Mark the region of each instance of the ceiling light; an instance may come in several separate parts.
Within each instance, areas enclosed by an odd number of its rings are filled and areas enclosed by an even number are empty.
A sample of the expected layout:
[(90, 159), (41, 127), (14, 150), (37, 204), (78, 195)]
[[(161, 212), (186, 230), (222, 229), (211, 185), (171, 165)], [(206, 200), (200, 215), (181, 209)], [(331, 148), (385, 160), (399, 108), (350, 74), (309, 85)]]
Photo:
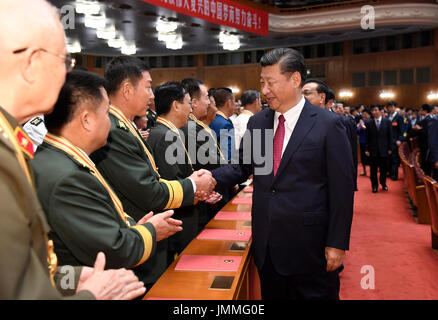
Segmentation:
[(106, 17), (103, 15), (86, 15), (84, 21), (85, 25), (87, 28), (100, 29), (104, 29), (106, 25)]
[(98, 38), (107, 40), (116, 38), (116, 30), (114, 26), (112, 26), (110, 27), (101, 29), (97, 29), (96, 34)]
[(156, 26), (156, 30), (160, 33), (167, 33), (172, 32), (176, 30), (178, 26), (176, 22), (169, 22), (159, 19), (157, 22)]
[(107, 41), (109, 47), (113, 48), (117, 48), (117, 49), (121, 48), (125, 45), (125, 41), (123, 37), (124, 36), (121, 36), (118, 38), (109, 39), (108, 42)]
[(137, 50), (135, 43), (133, 44), (129, 44), (125, 43), (122, 47), (121, 49), (121, 53), (125, 55), (132, 55), (136, 54)]
[(168, 42), (175, 41), (177, 38), (177, 33), (175, 32), (163, 33), (159, 32), (158, 35), (158, 40), (161, 41)]
[(222, 43), (224, 51), (225, 50), (236, 50), (240, 48), (240, 41), (238, 36), (234, 35), (230, 35), (222, 31), (223, 32), (220, 32), (219, 39), (220, 43)]
[(76, 12), (79, 14), (91, 15), (95, 14), (99, 14), (101, 7), (100, 9), (100, 4), (95, 1), (77, 0), (76, 1), (75, 5), (76, 9)]
[(179, 34), (174, 40), (168, 41), (166, 43), (166, 48), (169, 49), (174, 50), (178, 50), (182, 48), (183, 47), (183, 43), (181, 34)]
[(79, 41), (68, 41), (66, 45), (67, 47), (67, 51), (72, 54), (74, 53), (78, 53), (82, 51), (82, 49)]

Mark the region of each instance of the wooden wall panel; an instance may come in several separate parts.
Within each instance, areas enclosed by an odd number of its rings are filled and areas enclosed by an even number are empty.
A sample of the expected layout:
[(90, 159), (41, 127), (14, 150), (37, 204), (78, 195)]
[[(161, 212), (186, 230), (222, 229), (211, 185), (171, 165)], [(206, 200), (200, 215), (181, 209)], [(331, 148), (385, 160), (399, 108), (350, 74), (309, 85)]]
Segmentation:
[[(357, 55), (351, 55), (351, 48), (352, 44), (349, 40), (344, 42), (344, 56), (318, 59), (308, 59), (308, 64), (314, 64), (325, 63), (326, 75), (323, 80), (334, 89), (338, 96), (340, 89), (349, 89), (354, 93), (353, 97), (345, 101), (352, 105), (362, 104), (386, 103), (379, 96), (381, 89), (394, 91), (396, 100), (400, 106), (413, 107), (419, 107), (422, 103), (431, 102), (426, 100), (427, 95), (431, 90), (438, 91), (438, 28), (434, 33), (434, 46), (404, 50)], [(231, 86), (239, 88), (240, 92), (237, 97), (245, 90), (251, 88), (260, 90), (260, 74), (261, 68), (259, 64), (253, 64), (218, 66), (204, 66), (204, 56), (199, 54), (196, 58), (196, 67), (186, 68), (164, 68), (151, 70), (151, 75), (153, 79), (153, 87), (166, 81), (180, 81), (184, 78), (191, 77), (202, 79), (206, 84), (208, 88), (213, 87)], [(432, 82), (427, 84), (420, 84), (376, 87), (352, 88), (352, 74), (356, 72), (366, 72), (368, 82), (368, 72), (373, 71), (396, 70), (407, 68), (417, 68), (419, 67), (431, 67)], [(103, 70), (94, 68), (94, 57), (88, 56), (88, 69), (99, 74), (103, 74)]]

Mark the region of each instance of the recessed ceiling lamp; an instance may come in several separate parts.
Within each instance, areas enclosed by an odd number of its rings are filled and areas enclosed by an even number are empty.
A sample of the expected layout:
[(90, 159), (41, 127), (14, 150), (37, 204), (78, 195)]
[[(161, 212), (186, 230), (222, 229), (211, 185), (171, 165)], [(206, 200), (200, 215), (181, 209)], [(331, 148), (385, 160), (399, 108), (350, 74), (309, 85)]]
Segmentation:
[(125, 41), (123, 36), (119, 36), (108, 40), (108, 46), (112, 48), (120, 49), (121, 48), (125, 45)]
[(95, 14), (99, 14), (101, 8), (99, 3), (95, 1), (77, 0), (76, 1), (75, 5), (76, 9), (76, 12), (79, 14), (91, 15)]
[(137, 50), (135, 43), (131, 44), (124, 43), (126, 44), (122, 45), (121, 52), (122, 54), (127, 55), (132, 55), (136, 54)]
[(98, 38), (107, 40), (116, 38), (116, 30), (113, 24), (112, 26), (100, 29), (97, 29), (96, 34)]
[(181, 34), (178, 34), (174, 40), (168, 41), (166, 43), (166, 48), (169, 49), (174, 50), (178, 50), (182, 48), (183, 47), (183, 43)]
[(230, 35), (222, 31), (221, 31), (219, 36), (219, 40), (222, 45), (224, 50), (229, 50), (231, 51), (236, 50), (240, 48), (240, 41), (238, 36), (234, 35)]
[(176, 40), (178, 35), (177, 34), (176, 32), (163, 33), (159, 32), (158, 35), (158, 39), (159, 41), (168, 42), (174, 41)]
[(103, 15), (86, 15), (84, 21), (85, 25), (87, 28), (100, 29), (104, 29), (106, 26), (106, 17)]
[(82, 51), (82, 49), (79, 41), (74, 41), (68, 40), (66, 44), (67, 48), (67, 51), (72, 54), (74, 53), (78, 53)]
[(177, 29), (178, 25), (176, 22), (172, 22), (161, 20), (163, 19), (158, 19), (156, 25), (156, 30), (160, 33), (167, 33), (175, 31)]

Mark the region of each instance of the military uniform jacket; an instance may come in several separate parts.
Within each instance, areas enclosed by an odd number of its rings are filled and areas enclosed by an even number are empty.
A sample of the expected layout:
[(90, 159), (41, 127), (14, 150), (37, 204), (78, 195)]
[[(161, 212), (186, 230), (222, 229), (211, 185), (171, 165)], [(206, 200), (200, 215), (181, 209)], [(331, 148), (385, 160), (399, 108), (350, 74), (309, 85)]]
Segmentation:
[[(157, 121), (148, 138), (148, 142), (155, 156), (155, 160), (158, 167), (159, 173), (163, 178), (168, 180), (183, 179), (191, 175), (194, 171), (185, 149), (182, 138), (182, 132), (175, 133), (169, 128), (163, 124)], [(198, 222), (198, 212), (195, 205), (181, 208), (175, 210), (173, 218), (183, 220), (183, 230), (169, 238), (169, 250), (178, 252), (179, 253), (194, 239), (197, 234)], [(174, 145), (176, 151), (182, 156), (181, 163), (172, 164), (166, 156), (166, 152), (172, 148)]]
[(132, 227), (128, 226), (124, 219), (117, 211), (108, 191), (89, 170), (61, 149), (44, 142), (40, 147), (32, 163), (35, 174), (37, 192), (52, 231), (50, 235), (54, 242), (56, 253), (61, 264), (70, 265), (84, 265), (93, 266), (97, 254), (101, 251), (106, 254), (106, 267), (111, 269), (126, 268), (131, 268), (146, 261), (152, 255), (155, 248), (155, 228), (149, 223), (137, 226), (134, 220), (128, 217), (128, 222)]
[[(189, 119), (187, 125), (181, 128), (184, 135), (185, 146), (189, 153), (193, 162), (193, 169), (196, 171), (201, 169), (205, 169), (210, 171), (220, 167), (222, 158), (222, 163), (226, 163), (228, 162), (222, 154), (212, 131), (209, 127), (204, 128), (198, 121), (194, 119)], [(203, 157), (208, 161), (202, 161), (201, 157)]]
[(142, 142), (149, 148), (147, 143), (143, 142), (140, 134), (136, 132), (140, 140), (132, 134), (126, 126), (120, 122), (120, 120), (112, 114), (110, 114), (111, 124), (111, 128), (107, 144), (102, 148), (91, 154), (91, 158), (94, 162), (101, 173), (110, 184), (123, 204), (125, 210), (137, 221), (150, 211), (160, 211), (194, 204), (194, 195), (192, 182), (188, 179), (183, 179), (175, 181), (166, 181), (160, 180), (158, 175), (143, 148)]
[[(144, 149), (149, 147), (142, 139), (139, 131), (131, 132), (127, 123), (113, 113), (110, 113), (111, 127), (106, 146), (96, 151), (90, 156), (103, 176), (110, 185), (122, 203), (125, 211), (137, 221), (150, 211), (161, 211), (194, 204), (194, 192), (192, 183), (190, 179), (167, 181), (160, 179), (159, 174), (155, 171), (154, 166)], [(140, 266), (149, 276), (143, 281), (147, 284), (154, 283), (167, 267), (167, 254), (168, 244), (166, 239), (157, 243), (156, 254)]]
[[(51, 285), (47, 260), (48, 256), (46, 236), (50, 230), (35, 192), (18, 161), (13, 144), (7, 137), (3, 129), (0, 129), (0, 195), (2, 207), (1, 211), (0, 236), (0, 299), (61, 299), (63, 295)], [(14, 131), (20, 129), (15, 119), (0, 107), (0, 111)], [(82, 291), (73, 297), (76, 299), (95, 299), (89, 291)], [(75, 289), (79, 278), (81, 268), (75, 268)], [(25, 154), (28, 169), (31, 173), (29, 161), (31, 157)], [(54, 277), (60, 281), (62, 273)]]

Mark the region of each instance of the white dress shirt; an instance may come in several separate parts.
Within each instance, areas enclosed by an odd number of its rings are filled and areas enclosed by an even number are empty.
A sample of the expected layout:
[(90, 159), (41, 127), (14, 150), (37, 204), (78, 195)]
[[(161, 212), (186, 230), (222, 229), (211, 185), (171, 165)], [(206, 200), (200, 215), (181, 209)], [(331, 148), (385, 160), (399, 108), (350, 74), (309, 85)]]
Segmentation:
[(243, 137), (247, 128), (247, 124), (250, 118), (254, 115), (251, 111), (247, 110), (245, 110), (241, 112), (241, 113), (235, 120), (233, 123), (234, 127), (235, 141), (236, 150), (238, 150), (239, 149), (241, 140)]
[(23, 129), (30, 138), (32, 139), (33, 143), (34, 152), (35, 152), (38, 146), (43, 143), (43, 141), (47, 133), (47, 130), (44, 123), (44, 115), (40, 115), (38, 116), (33, 118), (27, 122), (23, 125)]
[[(284, 152), (292, 134), (295, 127), (305, 104), (305, 99), (303, 95), (301, 99), (297, 105), (293, 107), (283, 114), (285, 121), (285, 135), (283, 144), (282, 157)], [(277, 129), (279, 121), (278, 119), (281, 113), (276, 111), (274, 118), (274, 136)]]

